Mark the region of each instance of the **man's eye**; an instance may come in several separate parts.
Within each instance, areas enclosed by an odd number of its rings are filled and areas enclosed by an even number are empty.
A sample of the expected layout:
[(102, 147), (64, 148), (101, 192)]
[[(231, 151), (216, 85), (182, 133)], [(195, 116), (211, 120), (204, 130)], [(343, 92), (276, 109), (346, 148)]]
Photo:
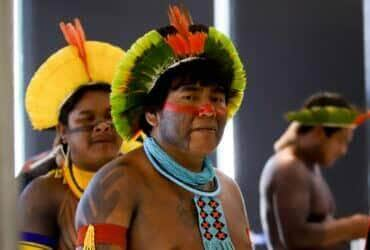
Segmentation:
[(80, 122), (85, 123), (89, 123), (94, 121), (96, 119), (94, 117), (90, 116), (88, 117), (84, 117), (80, 119), (79, 118)]
[(191, 95), (186, 95), (182, 96), (182, 99), (185, 100), (190, 101), (195, 100), (195, 97)]
[(219, 103), (224, 103), (225, 102), (225, 98), (221, 97), (213, 97), (211, 98), (212, 102)]

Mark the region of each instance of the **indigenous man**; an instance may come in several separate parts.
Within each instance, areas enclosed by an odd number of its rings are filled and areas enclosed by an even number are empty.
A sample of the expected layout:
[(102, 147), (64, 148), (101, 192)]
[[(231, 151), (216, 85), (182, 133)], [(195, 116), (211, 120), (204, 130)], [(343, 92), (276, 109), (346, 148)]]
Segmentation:
[(177, 249), (213, 249), (252, 249), (249, 237), (249, 226), (242, 196), (236, 183), (219, 171), (215, 171), (207, 155), (214, 150), (221, 139), (227, 118), (231, 118), (241, 104), (246, 82), (243, 66), (231, 41), (216, 29), (202, 25), (193, 25), (186, 11), (175, 6), (169, 12), (171, 26), (151, 31), (135, 42), (124, 58), (113, 82), (111, 99), (113, 120), (118, 131), (124, 139), (129, 139), (139, 131), (144, 130), (149, 136), (144, 142), (143, 147), (113, 161), (99, 171), (84, 195), (78, 207), (76, 221), (78, 229), (78, 249), (158, 249), (162, 250)]
[(122, 140), (112, 126), (109, 101), (110, 85), (117, 62), (123, 57), (124, 53), (121, 49), (106, 43), (94, 41), (85, 41), (84, 33), (77, 18), (74, 25), (61, 23), (61, 27), (67, 41), (71, 45), (61, 49), (51, 56), (37, 71), (29, 84), (26, 95), (26, 106), (29, 117), (34, 128), (39, 130), (56, 127), (61, 139), (62, 146), (66, 152), (65, 161), (62, 167), (36, 179), (27, 186), (20, 196), (19, 205), (19, 214), (21, 237), (19, 245), (21, 250), (32, 249), (51, 249), (66, 250), (74, 249), (76, 238), (76, 232), (74, 228), (74, 218), (78, 201), (91, 178), (98, 169), (118, 155)]
[(335, 202), (330, 190), (321, 173), (322, 168), (330, 167), (338, 158), (346, 154), (348, 145), (352, 139), (354, 128), (366, 119), (367, 114), (360, 114), (340, 95), (332, 93), (319, 93), (308, 98), (302, 111), (288, 113), (287, 117), (292, 123), (287, 131), (275, 145), (276, 152), (268, 161), (263, 171), (260, 183), (261, 208), (260, 212), (264, 231), (267, 236), (269, 249), (335, 249), (340, 244), (358, 238), (364, 238), (367, 234), (369, 222), (368, 216), (359, 214), (339, 219), (334, 219)]

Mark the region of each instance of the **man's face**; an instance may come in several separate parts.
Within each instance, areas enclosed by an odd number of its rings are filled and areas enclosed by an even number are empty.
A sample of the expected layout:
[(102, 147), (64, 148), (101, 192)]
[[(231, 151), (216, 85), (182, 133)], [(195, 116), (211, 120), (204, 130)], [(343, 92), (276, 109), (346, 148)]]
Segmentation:
[(322, 156), (322, 160), (321, 164), (325, 166), (330, 166), (339, 158), (343, 156), (347, 153), (348, 146), (352, 139), (353, 135), (353, 129), (349, 128), (344, 128), (337, 131), (329, 137), (326, 137), (323, 141), (321, 148)]
[(75, 107), (70, 113), (68, 117), (68, 127), (62, 129), (66, 141), (70, 148), (72, 162), (78, 166), (83, 167), (92, 171), (95, 171), (112, 159), (118, 154), (122, 141), (116, 132), (112, 124), (110, 112), (109, 93), (104, 91), (87, 91), (82, 97)]
[(163, 108), (158, 115), (158, 124), (157, 128), (159, 136), (161, 140), (175, 147), (179, 150), (202, 156), (209, 154), (216, 148), (222, 136), (226, 121), (226, 108), (225, 91), (221, 87), (213, 86), (204, 86), (197, 83), (185, 85), (170, 91), (166, 100)]

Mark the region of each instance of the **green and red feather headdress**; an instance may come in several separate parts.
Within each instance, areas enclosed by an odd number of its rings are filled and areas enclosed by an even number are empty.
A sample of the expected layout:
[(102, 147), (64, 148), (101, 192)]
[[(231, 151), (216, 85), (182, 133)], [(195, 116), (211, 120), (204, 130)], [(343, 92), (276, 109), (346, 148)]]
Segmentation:
[(347, 128), (360, 126), (362, 124), (368, 119), (370, 118), (370, 111), (362, 113), (354, 109), (345, 108), (332, 106), (325, 106), (323, 107), (319, 106), (315, 106), (310, 108), (306, 108), (301, 110), (287, 113), (286, 116), (287, 120), (292, 122), (294, 121), (300, 124), (310, 126), (316, 126), (318, 125), (326, 127), (340, 127)]
[(169, 11), (170, 26), (150, 31), (136, 41), (127, 52), (124, 58), (120, 63), (112, 84), (111, 103), (113, 121), (118, 132), (125, 140), (130, 139), (140, 132), (139, 120), (143, 113), (143, 103), (148, 94), (157, 83), (158, 78), (169, 69), (175, 67), (184, 62), (203, 58), (213, 60), (223, 67), (219, 69), (228, 72), (232, 72), (232, 80), (230, 84), (232, 95), (228, 102), (227, 110), (228, 118), (232, 117), (239, 108), (241, 104), (246, 86), (246, 76), (244, 68), (239, 56), (231, 40), (226, 36), (214, 28), (201, 25), (193, 24), (192, 20), (187, 10), (176, 6), (170, 6)]

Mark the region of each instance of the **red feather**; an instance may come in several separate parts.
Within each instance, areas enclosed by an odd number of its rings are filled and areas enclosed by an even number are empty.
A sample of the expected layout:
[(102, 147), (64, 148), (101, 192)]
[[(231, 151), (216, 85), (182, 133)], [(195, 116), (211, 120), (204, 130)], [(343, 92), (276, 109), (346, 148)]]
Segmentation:
[(364, 113), (357, 116), (354, 122), (354, 124), (356, 124), (358, 126), (362, 125), (367, 119), (370, 119), (370, 111), (366, 112), (368, 113)]
[(85, 45), (86, 40), (84, 30), (78, 18), (74, 19), (75, 26), (71, 23), (66, 24), (62, 22), (60, 24), (60, 28), (64, 36), (64, 37), (68, 44), (77, 48), (79, 56), (83, 62), (87, 73), (89, 77), (90, 81), (91, 79), (90, 73), (88, 69)]
[(190, 49), (192, 54), (199, 54), (203, 52), (204, 51), (204, 47), (207, 36), (206, 34), (201, 32), (196, 32), (198, 33), (195, 33), (190, 36), (189, 37)]
[(170, 23), (177, 31), (177, 33), (168, 35), (165, 39), (175, 54), (180, 57), (184, 56), (188, 56), (201, 54), (204, 50), (205, 43), (207, 36), (207, 34), (203, 32), (198, 32), (194, 33), (190, 32), (189, 28), (193, 23), (191, 17), (189, 13), (185, 8), (181, 8), (175, 5), (171, 6), (170, 4), (168, 13), (169, 17)]
[(168, 14), (169, 16), (170, 24), (175, 27), (180, 34), (185, 37), (188, 37), (190, 33), (189, 31), (189, 27), (192, 23), (192, 21), (189, 14), (182, 7), (181, 10), (178, 6), (174, 5), (172, 7), (170, 4)]

